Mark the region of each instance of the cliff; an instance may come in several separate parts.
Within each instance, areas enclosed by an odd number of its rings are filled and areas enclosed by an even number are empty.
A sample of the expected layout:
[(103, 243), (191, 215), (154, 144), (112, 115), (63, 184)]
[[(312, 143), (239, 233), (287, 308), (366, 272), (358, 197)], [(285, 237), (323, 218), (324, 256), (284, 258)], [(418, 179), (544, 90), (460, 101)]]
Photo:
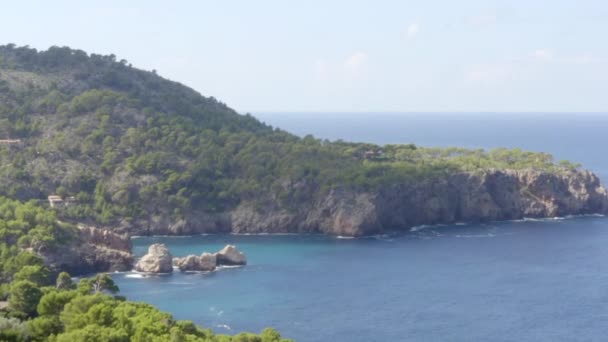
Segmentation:
[(114, 233), (106, 229), (102, 229), (91, 227), (80, 226), (77, 240), (70, 244), (65, 248), (59, 250), (37, 251), (44, 258), (45, 262), (50, 269), (56, 271), (66, 271), (73, 275), (77, 275), (88, 274), (97, 272), (128, 271), (132, 269), (133, 259), (131, 252), (132, 245), (128, 236)]
[(297, 208), (287, 208), (271, 201), (260, 207), (258, 203), (244, 202), (233, 210), (221, 213), (192, 212), (186, 218), (173, 222), (165, 216), (157, 216), (150, 219), (136, 221), (118, 228), (138, 234), (189, 234), (227, 232), (240, 233), (321, 233), (348, 236), (359, 236), (394, 231), (403, 231), (415, 226), (423, 225), (520, 219), (526, 217), (534, 218), (602, 213), (608, 213), (608, 193), (594, 174), (585, 170), (563, 170), (559, 172), (551, 172), (532, 170), (491, 170), (457, 173), (446, 176), (385, 186), (373, 191), (364, 191), (346, 188), (334, 189), (315, 201), (298, 203)]

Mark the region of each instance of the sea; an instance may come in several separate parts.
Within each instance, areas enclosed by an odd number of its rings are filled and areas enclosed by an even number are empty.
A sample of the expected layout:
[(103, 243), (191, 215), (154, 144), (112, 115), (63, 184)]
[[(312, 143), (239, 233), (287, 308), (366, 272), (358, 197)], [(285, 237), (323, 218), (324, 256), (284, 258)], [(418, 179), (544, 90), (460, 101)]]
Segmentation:
[[(151, 243), (165, 243), (175, 256), (217, 251), (227, 244), (234, 244), (247, 254), (248, 266), (222, 269), (209, 273), (174, 273), (170, 275), (146, 276), (132, 272), (113, 274), (122, 294), (131, 300), (149, 302), (181, 319), (189, 320), (222, 334), (234, 334), (242, 331), (259, 332), (266, 327), (273, 327), (285, 337), (301, 341), (597, 341), (608, 341), (608, 218), (599, 215), (562, 217), (476, 224), (462, 223), (440, 226), (417, 227), (411, 231), (354, 239), (316, 235), (203, 235), (179, 237), (141, 237), (133, 239), (135, 256), (142, 256)], [(552, 153), (557, 160), (565, 159), (581, 163), (608, 183), (608, 113), (274, 113), (254, 113), (264, 122), (301, 136), (311, 134), (321, 139), (366, 142), (379, 144), (412, 143), (422, 146), (485, 148), (506, 147)]]

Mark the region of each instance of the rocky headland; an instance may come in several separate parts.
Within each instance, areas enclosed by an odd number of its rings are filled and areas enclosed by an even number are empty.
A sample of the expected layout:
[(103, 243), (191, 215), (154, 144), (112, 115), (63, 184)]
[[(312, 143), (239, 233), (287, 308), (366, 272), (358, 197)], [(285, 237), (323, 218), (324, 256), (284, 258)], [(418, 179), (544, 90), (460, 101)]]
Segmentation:
[[(314, 233), (347, 236), (358, 236), (408, 230), (413, 226), (608, 213), (608, 194), (596, 176), (567, 161), (556, 162), (548, 153), (501, 149), (426, 148), (412, 144), (381, 145), (300, 137), (268, 125), (249, 115), (242, 115), (216, 99), (203, 96), (192, 89), (116, 59), (114, 55), (104, 56), (67, 48), (53, 47), (45, 51), (11, 45), (0, 46), (0, 165), (0, 195), (23, 202), (47, 200), (57, 219), (68, 224), (87, 223), (63, 250), (24, 244), (43, 256), (49, 265), (73, 274), (132, 269), (133, 259), (128, 238), (137, 235), (184, 235), (210, 233)], [(169, 271), (170, 255), (160, 250), (148, 259), (139, 262), (138, 268)], [(212, 268), (211, 256), (194, 256), (181, 262), (185, 268)], [(216, 263), (229, 261), (218, 253)], [(9, 233), (3, 243), (15, 243)]]
[(535, 218), (608, 213), (608, 194), (596, 175), (587, 170), (565, 170), (557, 172), (540, 171), (531, 169), (517, 170), (490, 169), (476, 172), (464, 172), (418, 181), (412, 181), (381, 187), (377, 190), (367, 191), (354, 188), (336, 188), (313, 201), (300, 203), (287, 207), (271, 199), (265, 201), (243, 202), (233, 210), (219, 213), (192, 211), (179, 220), (173, 221), (166, 215), (153, 216), (148, 220), (137, 220), (115, 227), (117, 231), (132, 232), (138, 235), (182, 235), (206, 233), (317, 233), (346, 236), (360, 236), (395, 231), (404, 231), (417, 225), (447, 224), (458, 222), (477, 222), (520, 219), (526, 217)]
[(97, 228), (88, 226), (79, 226), (78, 229), (77, 241), (69, 244), (67, 248), (63, 248), (59, 250), (41, 250), (37, 251), (44, 259), (46, 264), (51, 270), (60, 271), (67, 271), (71, 274), (77, 275), (98, 272), (128, 271), (132, 269), (133, 262), (132, 247), (130, 238), (125, 234), (118, 234), (106, 229)]

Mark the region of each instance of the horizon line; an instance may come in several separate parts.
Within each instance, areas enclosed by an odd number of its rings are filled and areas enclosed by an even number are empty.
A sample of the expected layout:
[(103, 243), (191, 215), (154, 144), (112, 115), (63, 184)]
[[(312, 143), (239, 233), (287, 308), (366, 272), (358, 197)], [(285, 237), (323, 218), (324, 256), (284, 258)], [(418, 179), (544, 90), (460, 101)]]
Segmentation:
[(602, 111), (459, 111), (426, 111), (424, 110), (416, 111), (373, 110), (358, 111), (336, 110), (259, 110), (251, 110), (243, 111), (237, 110), (238, 113), (243, 114), (257, 114), (261, 113), (274, 114), (283, 114), (287, 113), (302, 114), (312, 114), (316, 113), (323, 114), (331, 113), (332, 114), (370, 114), (374, 113), (381, 114), (608, 114), (608, 110)]

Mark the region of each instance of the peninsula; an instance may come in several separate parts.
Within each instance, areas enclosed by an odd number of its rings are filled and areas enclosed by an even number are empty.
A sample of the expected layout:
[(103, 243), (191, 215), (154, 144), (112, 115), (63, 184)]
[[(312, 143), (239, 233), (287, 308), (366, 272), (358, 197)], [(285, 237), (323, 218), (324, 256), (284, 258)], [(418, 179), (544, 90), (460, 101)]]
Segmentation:
[(311, 136), (301, 138), (263, 123), (248, 114), (243, 116), (212, 97), (204, 97), (192, 89), (159, 76), (155, 71), (140, 70), (113, 55), (103, 56), (63, 47), (52, 47), (45, 51), (11, 45), (0, 46), (0, 140), (13, 143), (0, 144), (0, 195), (11, 199), (51, 207), (60, 225), (76, 227), (72, 244), (58, 253), (23, 238), (22, 247), (33, 249), (55, 269), (76, 273), (132, 269), (129, 237), (134, 235), (220, 233), (319, 233), (346, 236), (358, 236), (406, 230), (421, 225), (608, 213), (608, 195), (595, 174), (567, 161), (555, 162), (550, 154), (523, 151), (518, 149), (473, 150), (458, 148), (426, 148), (412, 144), (379, 146), (374, 144), (319, 140)]

